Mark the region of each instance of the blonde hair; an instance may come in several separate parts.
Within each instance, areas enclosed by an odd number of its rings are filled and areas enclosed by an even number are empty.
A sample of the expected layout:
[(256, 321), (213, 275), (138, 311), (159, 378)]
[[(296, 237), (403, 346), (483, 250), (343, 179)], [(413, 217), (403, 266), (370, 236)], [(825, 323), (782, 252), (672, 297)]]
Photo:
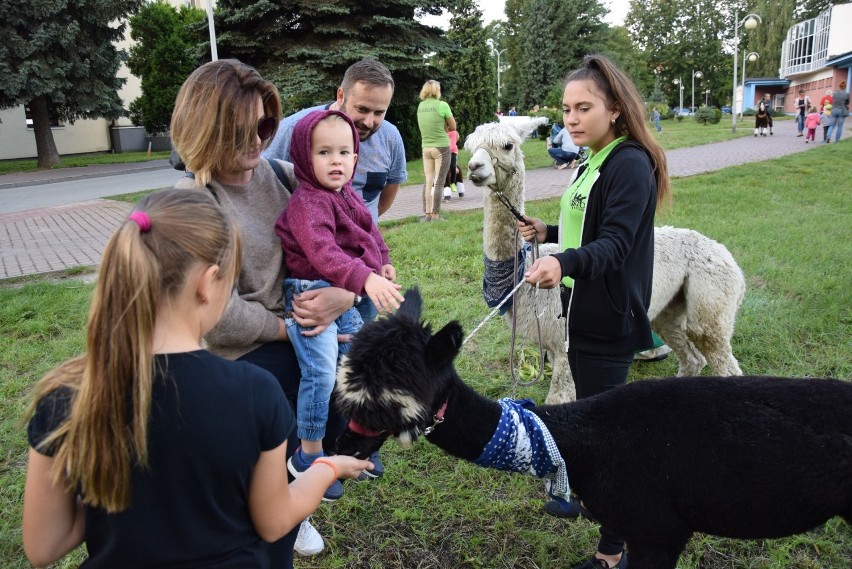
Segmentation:
[(433, 80), (427, 80), (424, 84), (420, 91), (419, 98), (422, 100), (429, 98), (441, 99), (441, 91), (440, 82)]
[(131, 472), (134, 466), (148, 466), (147, 431), (151, 405), (153, 374), (153, 334), (158, 309), (175, 298), (185, 285), (188, 272), (199, 265), (220, 265), (219, 278), (234, 280), (239, 271), (240, 243), (237, 227), (207, 193), (193, 190), (166, 190), (146, 196), (136, 208), (150, 219), (150, 229), (145, 232), (138, 222), (128, 219), (114, 233), (105, 248), (89, 312), (86, 354), (63, 363), (38, 383), (31, 413), (42, 398), (59, 388), (67, 388), (70, 393), (70, 412), (61, 424), (44, 439), (38, 449), (54, 449), (53, 481), (81, 494), (86, 504), (113, 513), (127, 509), (131, 503)]
[[(281, 116), (280, 94), (274, 84), (263, 79), (255, 69), (234, 59), (226, 59), (207, 63), (195, 70), (184, 82), (177, 96), (171, 123), (171, 138), (176, 150), (183, 160), (188, 170), (194, 173), (197, 186), (204, 186), (221, 173), (238, 171), (241, 167), (241, 159), (255, 147), (257, 132), (257, 96), (261, 98), (265, 116), (276, 118), (276, 132)], [(274, 131), (272, 136), (261, 144), (265, 149), (275, 135)]]
[(585, 80), (591, 81), (606, 103), (608, 109), (620, 111), (615, 121), (614, 128), (617, 137), (626, 136), (641, 145), (649, 155), (654, 169), (657, 183), (657, 208), (671, 200), (671, 191), (665, 152), (649, 132), (645, 124), (643, 100), (633, 82), (609, 59), (601, 55), (589, 55), (584, 58), (582, 67), (570, 73), (565, 80), (566, 85), (572, 81)]

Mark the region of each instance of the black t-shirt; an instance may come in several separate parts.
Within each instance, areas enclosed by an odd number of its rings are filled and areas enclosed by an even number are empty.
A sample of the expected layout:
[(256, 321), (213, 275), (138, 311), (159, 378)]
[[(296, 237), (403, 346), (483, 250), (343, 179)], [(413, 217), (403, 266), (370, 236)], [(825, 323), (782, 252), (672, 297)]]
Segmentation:
[[(166, 371), (156, 373), (148, 431), (149, 468), (132, 470), (130, 508), (117, 514), (108, 514), (102, 509), (86, 507), (86, 541), (89, 557), (82, 567), (92, 568), (179, 567), (268, 567), (268, 559), (263, 542), (254, 529), (248, 510), (248, 486), (260, 453), (279, 447), (294, 427), (293, 413), (273, 375), (252, 364), (226, 360), (202, 350), (193, 352), (155, 356), (157, 367)], [(29, 443), (34, 448), (68, 415), (69, 390), (59, 389), (41, 400), (28, 427)]]

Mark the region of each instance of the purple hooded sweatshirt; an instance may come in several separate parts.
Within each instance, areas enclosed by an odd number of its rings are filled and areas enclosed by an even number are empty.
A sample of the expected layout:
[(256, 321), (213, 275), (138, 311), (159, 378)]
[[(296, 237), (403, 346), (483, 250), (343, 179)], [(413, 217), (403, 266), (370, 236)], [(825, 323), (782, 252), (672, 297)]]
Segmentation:
[(354, 125), (347, 115), (339, 111), (322, 110), (309, 113), (296, 124), (292, 136), (290, 154), (299, 184), (276, 223), (275, 230), (281, 240), (289, 277), (310, 280), (321, 279), (359, 295), (365, 295), (364, 285), (370, 273), (381, 274), (381, 266), (390, 263), (389, 250), (362, 200), (352, 189), (351, 178), (339, 191), (329, 190), (320, 185), (314, 173), (311, 158), (311, 134), (318, 122), (330, 115), (337, 115), (345, 119), (351, 128), (354, 144), (354, 153), (358, 153), (359, 139)]

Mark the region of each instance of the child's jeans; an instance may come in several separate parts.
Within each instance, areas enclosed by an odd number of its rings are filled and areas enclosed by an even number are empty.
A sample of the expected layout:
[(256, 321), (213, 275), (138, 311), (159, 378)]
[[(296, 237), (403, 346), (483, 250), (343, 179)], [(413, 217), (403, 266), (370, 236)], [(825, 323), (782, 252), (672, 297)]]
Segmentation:
[(808, 128), (807, 130), (806, 141), (808, 140), (815, 141), (815, 135), (816, 129), (814, 128)]
[[(337, 334), (354, 334), (362, 328), (363, 322), (358, 310), (353, 307), (342, 314), (317, 336), (304, 336), (300, 333), (306, 329), (297, 324), (291, 315), (285, 319), (288, 337), (296, 353), (302, 375), (299, 385), (297, 404), (297, 435), (301, 440), (314, 441), (322, 440), (325, 433), (331, 394), (335, 383), (336, 371), (339, 355), (346, 353), (349, 348), (349, 343), (338, 343)], [(291, 312), (293, 296), (306, 291), (332, 286), (325, 280), (307, 280), (287, 278), (284, 283), (286, 310)]]

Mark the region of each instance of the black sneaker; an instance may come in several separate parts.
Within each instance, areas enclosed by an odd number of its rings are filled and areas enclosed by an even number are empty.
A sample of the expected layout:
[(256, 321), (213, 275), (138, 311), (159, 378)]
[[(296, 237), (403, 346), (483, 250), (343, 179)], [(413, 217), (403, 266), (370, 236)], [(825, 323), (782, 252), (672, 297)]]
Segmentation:
[[(294, 478), (298, 478), (303, 473), (312, 465), (313, 461), (309, 462), (304, 462), (300, 446), (296, 450), (293, 456), (288, 460), (287, 464), (288, 470)], [(344, 494), (344, 489), (340, 480), (335, 480), (326, 491), (321, 500), (331, 502), (337, 501)], [(322, 456), (326, 456), (323, 452)]]
[(369, 460), (374, 464), (374, 468), (370, 470), (366, 470), (356, 479), (360, 481), (370, 480), (382, 477), (384, 473), (385, 469), (380, 457), (379, 453), (378, 451), (370, 455)]
[(594, 516), (584, 507), (577, 501), (573, 499), (569, 500), (554, 497), (545, 504), (544, 508), (545, 512), (555, 517), (562, 518), (573, 518), (582, 517), (589, 520), (594, 520)]
[(599, 559), (593, 556), (582, 563), (571, 568), (574, 569), (627, 569), (628, 565), (627, 556), (627, 552), (624, 551), (620, 560), (615, 566), (610, 567), (607, 562), (602, 559)]

